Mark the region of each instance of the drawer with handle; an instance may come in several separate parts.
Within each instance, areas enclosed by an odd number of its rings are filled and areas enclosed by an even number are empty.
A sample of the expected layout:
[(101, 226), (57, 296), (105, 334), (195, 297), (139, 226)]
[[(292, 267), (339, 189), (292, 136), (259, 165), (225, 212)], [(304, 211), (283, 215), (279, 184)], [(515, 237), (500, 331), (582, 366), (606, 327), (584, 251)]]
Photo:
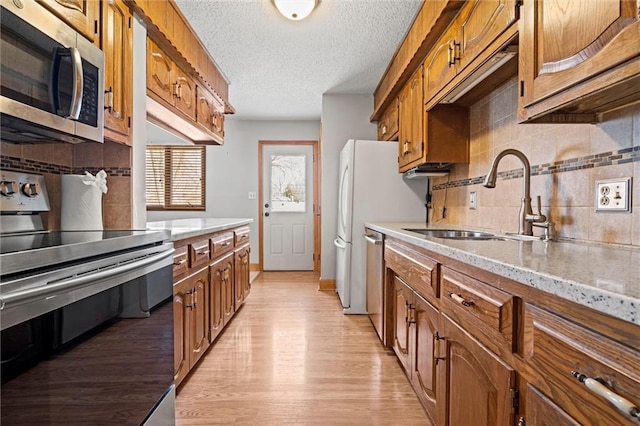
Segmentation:
[[(596, 425), (640, 425), (640, 348), (627, 346), (612, 340), (607, 336), (564, 318), (532, 304), (528, 303), (525, 308), (525, 353), (530, 369), (527, 379), (547, 400), (551, 401), (556, 411), (573, 420), (573, 424)], [(525, 420), (532, 414), (536, 414), (535, 395), (531, 398), (527, 397), (527, 406)], [(599, 321), (596, 315), (594, 321)]]
[(231, 231), (227, 232), (223, 232), (213, 235), (210, 240), (212, 257), (216, 257), (221, 254), (229, 251), (234, 248), (234, 232)]
[(515, 336), (517, 328), (515, 323), (516, 317), (516, 303), (513, 295), (496, 288), (476, 279), (443, 266), (441, 285), (441, 311), (468, 330), (479, 340), (497, 353), (515, 351), (516, 340)]
[(187, 276), (189, 272), (188, 251), (188, 246), (176, 247), (173, 258), (173, 277), (175, 282), (181, 278)]
[(439, 286), (438, 277), (440, 265), (434, 260), (423, 254), (412, 249), (405, 244), (391, 239), (387, 239), (385, 244), (384, 259), (388, 267), (401, 277), (419, 294), (432, 303), (436, 300), (439, 294)]
[(234, 230), (235, 240), (235, 246), (237, 247), (242, 244), (249, 242), (250, 238), (250, 228), (247, 226)]
[(191, 268), (195, 268), (207, 265), (209, 261), (211, 252), (208, 239), (203, 239), (189, 244), (189, 262)]

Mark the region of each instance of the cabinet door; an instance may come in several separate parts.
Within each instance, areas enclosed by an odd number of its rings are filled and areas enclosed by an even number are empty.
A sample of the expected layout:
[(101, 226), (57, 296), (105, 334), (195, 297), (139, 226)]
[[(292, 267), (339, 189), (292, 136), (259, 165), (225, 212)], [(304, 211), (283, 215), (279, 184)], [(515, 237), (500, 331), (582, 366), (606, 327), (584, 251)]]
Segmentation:
[(432, 99), (438, 92), (445, 85), (456, 75), (457, 65), (456, 57), (459, 57), (460, 46), (457, 28), (451, 26), (442, 36), (429, 53), (423, 64), (424, 68), (424, 101), (426, 102)]
[(512, 411), (513, 401), (511, 394), (515, 381), (515, 371), (478, 342), (447, 317), (443, 315), (441, 319), (443, 341), (440, 341), (438, 357), (444, 358), (445, 368), (438, 369), (438, 383), (443, 385), (437, 388), (438, 410), (438, 424), (454, 426), (459, 425), (489, 426), (512, 425), (514, 415)]
[(149, 38), (147, 38), (147, 89), (151, 91), (172, 106), (174, 103), (174, 91), (173, 72), (174, 64), (165, 53)]
[(410, 360), (409, 345), (410, 335), (409, 330), (410, 326), (409, 321), (409, 311), (411, 307), (411, 303), (413, 298), (413, 291), (395, 275), (393, 279), (394, 301), (394, 312), (393, 349), (406, 371), (410, 374)]
[(234, 291), (233, 258), (233, 253), (231, 253), (222, 260), (223, 268), (222, 286), (223, 318), (223, 324), (226, 325), (234, 315), (235, 311), (235, 307), (234, 303), (235, 299)]
[(44, 6), (55, 14), (80, 33), (85, 37), (96, 44), (98, 43), (97, 24), (100, 8), (100, 2), (93, 0), (37, 0)]
[(193, 289), (190, 316), (190, 332), (191, 350), (189, 360), (190, 369), (192, 368), (202, 356), (209, 345), (208, 332), (208, 303), (209, 297), (208, 293), (209, 287), (209, 272), (207, 268), (189, 278)]
[(101, 47), (105, 54), (105, 117), (104, 122), (107, 138), (130, 145), (130, 122), (132, 103), (131, 97), (133, 72), (132, 67), (132, 16), (128, 8), (122, 0), (101, 1), (102, 8)]
[(190, 367), (189, 362), (190, 345), (189, 326), (189, 316), (191, 300), (191, 281), (187, 278), (177, 283), (173, 286), (173, 308), (174, 330), (174, 381), (177, 386), (188, 373)]
[(195, 82), (186, 73), (176, 66), (173, 67), (174, 75), (174, 81), (177, 86), (177, 95), (175, 98), (175, 107), (178, 109), (194, 121), (196, 120), (196, 89)]
[(214, 133), (221, 138), (224, 138), (224, 104), (219, 100), (214, 98), (213, 107), (213, 125), (212, 129)]
[(208, 131), (213, 131), (213, 114), (214, 116), (213, 96), (210, 92), (201, 86), (197, 86), (196, 90), (197, 94), (197, 98), (196, 119), (198, 124), (202, 127)]
[(210, 270), (210, 287), (209, 316), (210, 342), (213, 342), (222, 330), (224, 325), (223, 308), (223, 282), (229, 274), (225, 270), (226, 267), (228, 271), (228, 264), (223, 261), (218, 261), (211, 265)]
[(566, 2), (539, 0), (524, 2), (519, 47), (520, 59), (520, 78), (524, 84), (524, 93), (521, 100), (525, 107), (599, 74), (635, 57), (640, 53), (640, 25), (637, 0), (613, 0), (605, 1), (577, 0)]
[(403, 172), (419, 163), (423, 156), (423, 127), (422, 122), (423, 102), (422, 73), (422, 65), (414, 74), (400, 94), (399, 99), (399, 159), (400, 171)]
[[(417, 394), (428, 414), (434, 416), (436, 412), (436, 384), (437, 380), (436, 369), (439, 363), (442, 368), (443, 364), (440, 360), (436, 360), (434, 351), (436, 342), (439, 342), (438, 323), (439, 314), (438, 310), (425, 300), (416, 294), (414, 298), (414, 303), (410, 320), (413, 328), (412, 333), (414, 340), (412, 351), (413, 358), (411, 363), (412, 367), (411, 376), (412, 381)], [(431, 420), (435, 422), (435, 418)]]
[(468, 3), (461, 12), (459, 19), (456, 19), (455, 24), (459, 25), (459, 39), (455, 41), (460, 44), (459, 66), (458, 71), (462, 70), (482, 52), (492, 41), (517, 20), (517, 13), (516, 0), (475, 0)]
[(249, 249), (248, 246), (238, 251), (235, 252), (235, 309), (237, 311), (248, 295), (250, 275), (249, 266)]

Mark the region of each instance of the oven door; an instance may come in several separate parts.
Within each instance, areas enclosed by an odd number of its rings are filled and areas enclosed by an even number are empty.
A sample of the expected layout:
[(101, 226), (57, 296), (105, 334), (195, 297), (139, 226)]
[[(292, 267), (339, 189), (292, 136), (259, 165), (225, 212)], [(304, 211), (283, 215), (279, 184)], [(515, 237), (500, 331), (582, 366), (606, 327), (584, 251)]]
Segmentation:
[(13, 2), (2, 0), (1, 27), (1, 67), (2, 73), (0, 107), (1, 106), (3, 138), (17, 142), (26, 141), (58, 139), (78, 143), (84, 139), (103, 142), (103, 79), (104, 57), (100, 50), (35, 2), (24, 2), (19, 9)]
[[(172, 248), (156, 255), (80, 273), (76, 276), (52, 282), (51, 289), (24, 288), (11, 294), (3, 294), (3, 315), (14, 308), (20, 312), (6, 316), (12, 325), (2, 324), (1, 339), (1, 424), (97, 424), (140, 425), (161, 414), (169, 416), (167, 425), (173, 422), (173, 412), (166, 407), (173, 407), (173, 345)], [(157, 296), (148, 304), (149, 285)], [(48, 302), (51, 309), (42, 307)]]

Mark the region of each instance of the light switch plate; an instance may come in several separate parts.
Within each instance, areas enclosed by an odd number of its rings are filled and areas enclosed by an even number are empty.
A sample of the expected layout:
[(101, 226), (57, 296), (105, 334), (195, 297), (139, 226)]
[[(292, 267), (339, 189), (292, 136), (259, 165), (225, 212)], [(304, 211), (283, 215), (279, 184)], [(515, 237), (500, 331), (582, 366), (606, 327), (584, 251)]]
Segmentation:
[(256, 199), (256, 194), (257, 196), (256, 192), (250, 191), (252, 192), (248, 192), (248, 200), (249, 198), (251, 200)]
[(625, 178), (602, 180), (595, 181), (595, 210), (598, 212), (630, 212), (631, 199), (631, 177)]

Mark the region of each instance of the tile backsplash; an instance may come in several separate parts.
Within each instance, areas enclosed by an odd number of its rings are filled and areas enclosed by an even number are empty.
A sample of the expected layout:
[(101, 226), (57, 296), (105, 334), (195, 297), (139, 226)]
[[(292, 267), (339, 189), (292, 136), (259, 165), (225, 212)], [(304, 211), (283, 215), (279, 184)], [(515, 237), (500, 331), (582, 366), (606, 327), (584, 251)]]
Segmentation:
[[(483, 188), (482, 183), (495, 156), (503, 150), (509, 148), (520, 150), (527, 156), (531, 164), (531, 194), (534, 213), (537, 207), (536, 196), (541, 195), (542, 211), (555, 225), (557, 237), (587, 241), (640, 246), (640, 104), (609, 113), (597, 124), (518, 124), (516, 119), (517, 99), (517, 79), (512, 79), (470, 108), (470, 163), (454, 165), (450, 176), (431, 179), (433, 198), (432, 223), (469, 226), (509, 232), (518, 232), (518, 215), (522, 194), (522, 165), (515, 156), (507, 156), (500, 162), (498, 180), (494, 189)], [(595, 180), (632, 177), (632, 213), (595, 213)], [(470, 192), (477, 192), (477, 210), (469, 209)], [(443, 219), (443, 206), (446, 212)]]
[(103, 195), (103, 224), (105, 229), (130, 229), (132, 225), (131, 176), (131, 147), (105, 140), (104, 144), (88, 142), (74, 145), (62, 143), (17, 144), (2, 142), (0, 146), (0, 169), (42, 174), (45, 178), (51, 206), (50, 213), (43, 213), (43, 222), (48, 230), (60, 229), (61, 193), (61, 174), (83, 174), (87, 171), (95, 175), (99, 171), (104, 169), (107, 173), (108, 192)]

